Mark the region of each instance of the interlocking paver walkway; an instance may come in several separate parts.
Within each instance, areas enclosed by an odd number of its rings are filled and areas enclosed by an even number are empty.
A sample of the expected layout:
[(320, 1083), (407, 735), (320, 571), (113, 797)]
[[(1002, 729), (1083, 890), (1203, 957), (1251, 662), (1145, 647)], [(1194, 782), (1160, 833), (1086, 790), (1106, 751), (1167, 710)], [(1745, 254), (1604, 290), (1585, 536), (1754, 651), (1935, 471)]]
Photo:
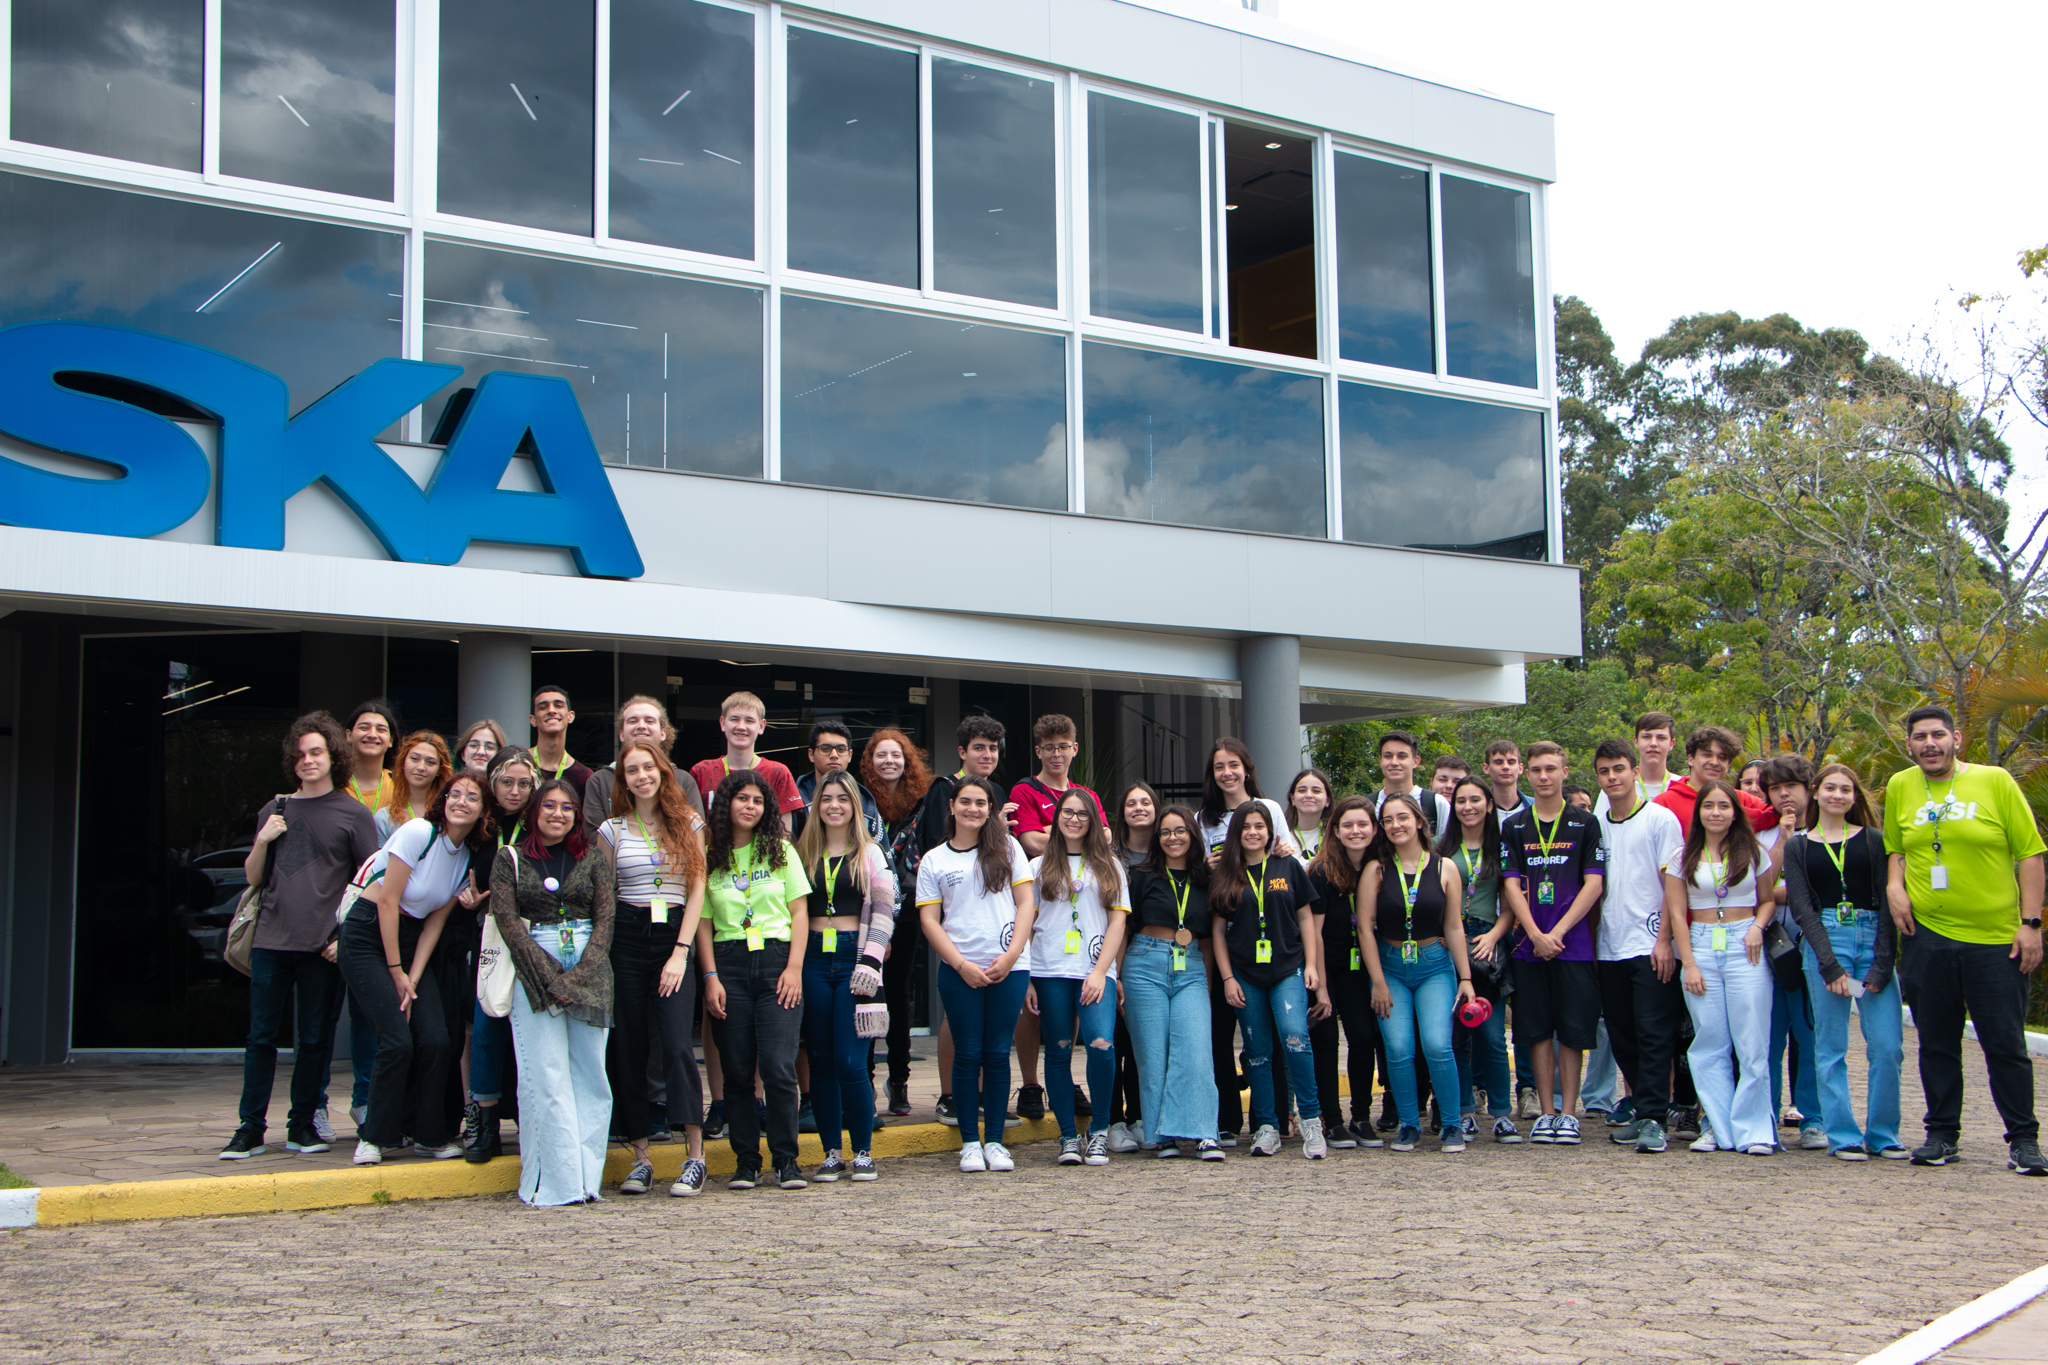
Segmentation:
[(1639, 1157), (1597, 1140), (1580, 1149), (1478, 1145), (1463, 1156), (1342, 1151), (1323, 1163), (1235, 1156), (1221, 1166), (1122, 1157), (1106, 1169), (1055, 1168), (1049, 1144), (1022, 1148), (1016, 1174), (963, 1177), (942, 1157), (892, 1160), (878, 1184), (636, 1200), (533, 1211), (504, 1196), (298, 1214), (35, 1230), (0, 1235), (1, 1362), (543, 1362), (927, 1360), (1010, 1362), (1288, 1362), (1851, 1361), (2048, 1259), (2048, 1183), (2009, 1175), (1973, 1047), (1962, 1165), (1932, 1172), (1886, 1161), (1850, 1166), (1817, 1153)]

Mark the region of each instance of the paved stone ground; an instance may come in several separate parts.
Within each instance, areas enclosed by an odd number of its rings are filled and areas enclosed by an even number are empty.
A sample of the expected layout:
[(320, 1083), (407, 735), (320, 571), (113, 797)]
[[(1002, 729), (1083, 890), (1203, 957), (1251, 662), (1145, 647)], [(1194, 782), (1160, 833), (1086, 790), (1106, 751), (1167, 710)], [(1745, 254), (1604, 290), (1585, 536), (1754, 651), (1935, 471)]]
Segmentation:
[(1235, 1156), (1221, 1166), (1123, 1157), (1106, 1169), (1055, 1168), (1049, 1144), (1020, 1148), (1016, 1174), (964, 1176), (938, 1156), (890, 1161), (878, 1184), (606, 1202), (572, 1209), (529, 1210), (509, 1196), (301, 1214), (25, 1231), (0, 1235), (1, 1362), (533, 1362), (920, 1360), (1011, 1362), (1279, 1362), (1851, 1361), (2048, 1259), (2048, 1184), (2005, 1173), (1994, 1113), (1973, 1060), (1962, 1166), (1932, 1172), (1885, 1161), (1849, 1166), (1817, 1153), (1641, 1157), (1598, 1141), (1580, 1149), (1477, 1145), (1463, 1156), (1342, 1151), (1323, 1163)]

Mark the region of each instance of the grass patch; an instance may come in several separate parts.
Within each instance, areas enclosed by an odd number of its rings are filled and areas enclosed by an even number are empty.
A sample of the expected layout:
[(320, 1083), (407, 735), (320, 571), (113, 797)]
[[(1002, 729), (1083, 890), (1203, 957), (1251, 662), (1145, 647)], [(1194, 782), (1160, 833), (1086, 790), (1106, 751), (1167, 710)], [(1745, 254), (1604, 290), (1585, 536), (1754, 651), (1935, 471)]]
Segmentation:
[(9, 1189), (28, 1188), (32, 1187), (32, 1182), (18, 1175), (4, 1164), (0, 1164), (0, 1189)]

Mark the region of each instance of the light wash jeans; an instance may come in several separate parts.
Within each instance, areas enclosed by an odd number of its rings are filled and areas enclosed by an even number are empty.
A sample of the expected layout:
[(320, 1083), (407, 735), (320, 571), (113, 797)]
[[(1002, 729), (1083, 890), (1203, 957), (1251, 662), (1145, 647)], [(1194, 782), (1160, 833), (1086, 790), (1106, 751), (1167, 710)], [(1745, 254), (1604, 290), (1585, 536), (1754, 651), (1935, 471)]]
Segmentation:
[[(1581, 1083), (1580, 1102), (1585, 1111), (1611, 1112), (1617, 1102), (1618, 1080), (1619, 1074), (1612, 1052), (1605, 1021), (1601, 1019), (1597, 1027), (1595, 1049), (1586, 1054)], [(1561, 1080), (1556, 1087), (1555, 1101), (1562, 1107)]]
[(1420, 1128), (1420, 1105), (1415, 1075), (1418, 1044), (1436, 1095), (1445, 1132), (1459, 1125), (1459, 1106), (1451, 1101), (1461, 1094), (1452, 1036), (1458, 980), (1455, 964), (1442, 941), (1422, 946), (1415, 964), (1404, 963), (1397, 945), (1383, 942), (1378, 947), (1383, 974), (1393, 1003), (1389, 1014), (1379, 1025), (1387, 1049), (1389, 1080), (1401, 1126)]
[(1803, 1125), (1818, 1122), (1822, 1102), (1817, 1083), (1815, 1040), (1805, 992), (1787, 992), (1774, 990), (1771, 1036), (1769, 1046), (1771, 1077), (1771, 1102), (1775, 1111), (1786, 1091), (1784, 1064), (1789, 1039), (1795, 1053), (1795, 1063), (1790, 1080), (1791, 1103), (1803, 1115)]
[[(1896, 973), (1882, 992), (1853, 1001), (1828, 991), (1809, 942), (1803, 958), (1814, 1015), (1813, 1049), (1821, 1111), (1831, 1151), (1861, 1145), (1873, 1155), (1886, 1148), (1898, 1146), (1901, 1117), (1902, 1017), (1900, 990)], [(1875, 913), (1858, 910), (1856, 925), (1827, 924), (1829, 944), (1849, 979), (1860, 982), (1868, 975), (1879, 929)], [(1861, 1130), (1857, 1125), (1849, 1088), (1846, 1060), (1849, 1021), (1852, 1005), (1859, 1019), (1868, 1062), (1866, 1117)]]
[(1253, 1132), (1262, 1126), (1279, 1126), (1272, 1064), (1276, 1043), (1283, 1053), (1296, 1113), (1304, 1120), (1321, 1117), (1309, 1031), (1307, 992), (1303, 973), (1299, 968), (1271, 986), (1257, 985), (1238, 972), (1237, 978), (1247, 1004), (1237, 1012), (1244, 1036), (1245, 1062), (1251, 1101)]
[(1687, 1054), (1695, 1087), (1719, 1148), (1732, 1151), (1757, 1144), (1776, 1146), (1777, 1117), (1769, 1093), (1768, 1047), (1774, 982), (1766, 959), (1750, 964), (1742, 942), (1752, 921), (1744, 920), (1726, 926), (1726, 947), (1718, 952), (1711, 947), (1714, 924), (1691, 925), (1692, 956), (1705, 981), (1705, 995), (1684, 994), (1696, 1034)]
[[(517, 1065), (521, 1080), (519, 1138), (521, 1167), (520, 1198), (532, 1206), (579, 1204), (600, 1194), (610, 1127), (612, 1097), (605, 1066), (609, 1029), (590, 1025), (551, 1010), (533, 1011), (523, 985), (515, 986), (510, 1021)], [(574, 965), (589, 942), (590, 922), (579, 922), (573, 949), (563, 952), (556, 929), (547, 925), (534, 934), (535, 941), (566, 967)]]
[(1218, 1094), (1210, 1053), (1211, 1012), (1202, 953), (1192, 945), (1186, 949), (1186, 968), (1174, 973), (1170, 943), (1141, 935), (1133, 938), (1123, 962), (1124, 1009), (1138, 1072), (1140, 1106), (1147, 1140), (1215, 1138)]

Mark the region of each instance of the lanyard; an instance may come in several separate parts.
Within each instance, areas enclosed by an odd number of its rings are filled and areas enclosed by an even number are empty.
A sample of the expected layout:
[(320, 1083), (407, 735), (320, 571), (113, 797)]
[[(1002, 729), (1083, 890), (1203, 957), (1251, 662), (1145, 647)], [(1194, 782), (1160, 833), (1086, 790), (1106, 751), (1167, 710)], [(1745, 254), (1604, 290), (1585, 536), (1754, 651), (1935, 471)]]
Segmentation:
[(565, 749), (561, 760), (551, 776), (551, 780), (557, 780), (561, 778), (567, 767), (574, 763), (573, 758)]
[(644, 820), (636, 809), (633, 813), (635, 821), (638, 825), (642, 839), (648, 850), (650, 860), (654, 867), (654, 888), (658, 896), (663, 884), (662, 869), (665, 864), (665, 856)]
[(1069, 899), (1070, 915), (1070, 932), (1078, 932), (1080, 928), (1078, 912), (1082, 893), (1080, 877), (1083, 870), (1083, 857), (1068, 854), (1070, 863), (1070, 881), (1072, 888)]
[(1838, 844), (1830, 844), (1816, 839), (1811, 842), (1818, 842), (1837, 871), (1840, 888), (1840, 904), (1845, 906), (1851, 904), (1845, 869), (1847, 839)]
[(1461, 845), (1460, 853), (1463, 860), (1460, 869), (1464, 876), (1464, 889), (1469, 896), (1479, 877), (1479, 868), (1483, 858), (1483, 849), (1477, 846)]
[(1544, 831), (1542, 821), (1532, 811), (1532, 822), (1535, 828), (1545, 865), (1544, 880), (1549, 881), (1553, 880), (1550, 861), (1551, 850), (1562, 843), (1557, 837), (1565, 813), (1562, 809), (1552, 822), (1547, 836)]
[(1186, 915), (1192, 889), (1192, 874), (1188, 874), (1188, 880), (1184, 883), (1177, 881), (1169, 868), (1167, 875), (1176, 899), (1177, 911), (1176, 931), (1185, 928)]
[(1402, 869), (1396, 859), (1395, 868), (1401, 884), (1405, 906), (1406, 924), (1405, 941), (1412, 943), (1415, 939), (1413, 928), (1414, 914), (1423, 874), (1428, 867), (1428, 857), (1426, 853), (1422, 865), (1417, 868), (1412, 881), (1408, 873)]
[(1259, 939), (1268, 939), (1266, 915), (1266, 894), (1265, 875), (1268, 860), (1262, 858), (1256, 876), (1251, 869), (1247, 869), (1246, 874), (1254, 889), (1259, 916)]
[(744, 896), (743, 916), (740, 928), (751, 929), (753, 912), (752, 897), (752, 886), (765, 879), (753, 866), (754, 849), (751, 843), (745, 849), (746, 861), (743, 867), (739, 862), (739, 856), (742, 850), (736, 849), (732, 851), (734, 866), (729, 878), (732, 888)]
[(509, 834), (501, 834), (499, 838), (499, 848), (503, 848), (510, 844), (515, 844), (519, 841), (523, 826), (523, 816), (514, 826)]
[(1702, 860), (1700, 866), (1703, 871), (1718, 867), (1720, 871), (1714, 874), (1714, 881), (1711, 888), (1716, 898), (1717, 921), (1725, 921), (1725, 901), (1732, 888), (1728, 878), (1729, 861), (1725, 857), (1718, 863)]
[[(1290, 832), (1294, 834), (1296, 847), (1306, 856), (1313, 856), (1319, 846), (1320, 840), (1321, 827), (1317, 826), (1314, 831), (1305, 831), (1291, 828)], [(1311, 843), (1310, 836), (1313, 832), (1317, 837), (1315, 843)]]
[(366, 796), (358, 779), (352, 774), (350, 778), (351, 796), (368, 809), (375, 809), (376, 799), (381, 792), (383, 781), (382, 774), (374, 783), (370, 792)]
[(836, 879), (843, 864), (844, 854), (838, 858), (833, 858), (828, 856), (823, 859), (824, 880), (827, 892), (826, 905), (826, 916), (836, 915)]
[(1923, 783), (1927, 796), (1927, 811), (1929, 822), (1933, 827), (1933, 851), (1936, 863), (1940, 863), (1942, 850), (1941, 821), (1954, 803), (1955, 786), (1964, 765), (1959, 760), (1949, 780), (1949, 787), (1938, 809), (1935, 805), (1931, 784), (1923, 771)]

